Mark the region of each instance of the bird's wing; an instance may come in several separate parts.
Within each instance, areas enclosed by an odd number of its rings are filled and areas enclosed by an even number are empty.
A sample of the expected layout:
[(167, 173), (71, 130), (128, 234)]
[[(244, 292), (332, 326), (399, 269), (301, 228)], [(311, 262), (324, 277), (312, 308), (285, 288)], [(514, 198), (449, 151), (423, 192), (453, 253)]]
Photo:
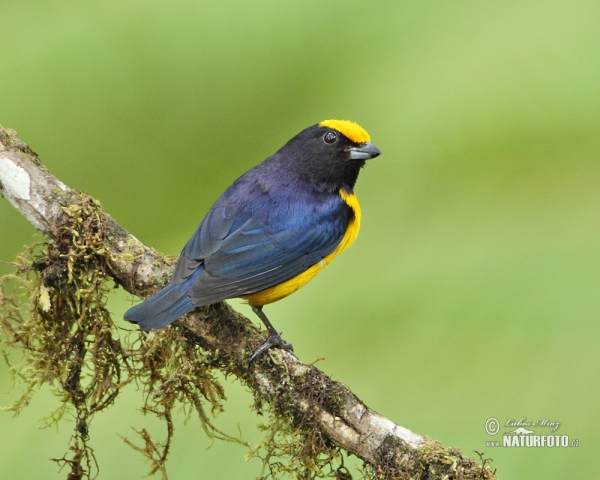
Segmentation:
[(228, 234), (234, 222), (238, 216), (239, 210), (231, 205), (222, 205), (218, 206), (213, 206), (183, 249), (173, 275), (172, 284), (178, 284), (182, 283), (186, 280), (198, 269), (206, 258), (217, 251)]
[(175, 273), (174, 283), (182, 281), (203, 264), (204, 271), (188, 293), (196, 305), (205, 305), (225, 299), (251, 294), (273, 286), (298, 275), (334, 251), (343, 237), (352, 213), (349, 207), (341, 200), (334, 202), (316, 217), (307, 215), (301, 218), (291, 215), (274, 230), (271, 224), (269, 229), (264, 225), (266, 216), (254, 214), (233, 231), (228, 230), (236, 223), (237, 211), (223, 207), (217, 208), (210, 212), (184, 249)]

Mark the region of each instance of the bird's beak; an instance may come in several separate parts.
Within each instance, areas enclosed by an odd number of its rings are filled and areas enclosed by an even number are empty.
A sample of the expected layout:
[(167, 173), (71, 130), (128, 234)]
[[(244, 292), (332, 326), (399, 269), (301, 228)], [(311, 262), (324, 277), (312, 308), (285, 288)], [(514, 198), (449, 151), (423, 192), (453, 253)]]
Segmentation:
[(382, 152), (373, 144), (369, 142), (366, 142), (359, 147), (354, 147), (350, 148), (350, 154), (349, 158), (353, 160), (367, 160), (379, 156)]

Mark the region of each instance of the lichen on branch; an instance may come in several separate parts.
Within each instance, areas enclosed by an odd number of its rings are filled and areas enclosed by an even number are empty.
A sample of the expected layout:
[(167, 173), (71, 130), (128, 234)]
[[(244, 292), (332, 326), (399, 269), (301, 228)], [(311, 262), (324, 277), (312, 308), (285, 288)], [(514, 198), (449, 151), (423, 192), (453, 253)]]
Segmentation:
[[(34, 245), (17, 258), (15, 274), (0, 278), (0, 324), (5, 351), (13, 352), (6, 359), (24, 391), (20, 398), (6, 409), (19, 413), (27, 404), (40, 385), (48, 385), (59, 400), (59, 405), (46, 421), (52, 425), (72, 413), (75, 423), (67, 454), (55, 461), (70, 468), (69, 479), (94, 478), (98, 470), (93, 451), (88, 444), (93, 416), (113, 404), (123, 387), (133, 382), (143, 387), (146, 399), (142, 409), (163, 418), (167, 425), (167, 439), (159, 445), (151, 474), (164, 467), (172, 436), (172, 411), (180, 404), (197, 413), (207, 435), (229, 438), (213, 426), (204, 404), (209, 404), (209, 413), (222, 410), (223, 390), (214, 376), (210, 358), (200, 352), (198, 345), (183, 338), (180, 328), (169, 329), (149, 336), (134, 330), (124, 331), (118, 328), (106, 307), (107, 297), (116, 286), (108, 266), (105, 234), (98, 208), (99, 204), (89, 197), (82, 197), (82, 201), (63, 208), (67, 220), (60, 226), (53, 241)], [(21, 353), (18, 364), (10, 361), (16, 350)]]
[[(123, 388), (131, 383), (144, 391), (142, 410), (165, 419), (167, 435), (161, 443), (151, 439), (144, 429), (138, 430), (143, 445), (126, 440), (151, 461), (151, 472), (166, 476), (166, 462), (173, 433), (172, 411), (181, 406), (187, 415), (197, 416), (205, 432), (211, 437), (241, 443), (249, 449), (249, 456), (263, 459), (261, 478), (281, 478), (291, 474), (301, 478), (353, 478), (343, 459), (353, 454), (365, 463), (358, 475), (370, 478), (495, 479), (489, 460), (479, 462), (392, 422), (369, 408), (343, 384), (332, 380), (314, 366), (304, 364), (288, 351), (272, 350), (250, 368), (249, 356), (264, 340), (264, 334), (252, 322), (224, 302), (197, 309), (164, 330), (148, 334), (117, 325), (106, 308), (106, 298), (118, 285), (133, 294), (147, 296), (163, 286), (171, 275), (175, 261), (142, 244), (107, 215), (95, 199), (70, 189), (48, 172), (34, 152), (18, 138), (15, 132), (0, 127), (0, 191), (47, 239), (46, 243), (32, 246), (13, 263), (16, 273), (0, 278), (0, 333), (7, 358), (24, 394), (9, 408), (18, 413), (41, 384), (49, 385), (61, 402), (48, 423), (59, 421), (69, 411), (76, 419), (68, 452), (58, 462), (69, 467), (68, 479), (94, 478), (98, 471), (90, 444), (93, 416), (114, 404)], [(211, 419), (222, 410), (226, 395), (216, 375), (234, 376), (254, 394), (254, 409), (267, 415), (265, 440), (254, 448), (214, 427)]]

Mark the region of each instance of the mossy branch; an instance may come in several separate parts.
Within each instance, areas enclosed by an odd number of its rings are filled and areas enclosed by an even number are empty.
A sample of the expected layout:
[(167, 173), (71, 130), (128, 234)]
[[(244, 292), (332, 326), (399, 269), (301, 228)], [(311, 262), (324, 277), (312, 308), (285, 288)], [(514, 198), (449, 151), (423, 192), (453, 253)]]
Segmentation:
[[(22, 280), (32, 301), (31, 310), (38, 320), (35, 326), (22, 317), (22, 307), (2, 289), (5, 303), (0, 302), (0, 325), (12, 346), (18, 345), (29, 353), (29, 361), (37, 362), (35, 382), (60, 382), (64, 402), (70, 402), (78, 410), (76, 433), (73, 459), (58, 460), (72, 466), (69, 478), (89, 477), (94, 460), (87, 443), (89, 415), (115, 402), (119, 387), (130, 380), (141, 381), (150, 399), (160, 398), (153, 406), (147, 402), (143, 409), (163, 415), (172, 431), (170, 409), (175, 401), (182, 401), (197, 411), (207, 432), (216, 437), (232, 439), (213, 427), (201, 404), (207, 400), (218, 411), (224, 393), (212, 376), (214, 369), (236, 377), (254, 393), (256, 410), (271, 412), (271, 424), (264, 427), (268, 434), (262, 445), (248, 455), (263, 458), (264, 471), (275, 477), (281, 473), (292, 473), (301, 478), (352, 478), (343, 463), (343, 450), (365, 461), (363, 474), (371, 478), (495, 479), (487, 459), (480, 463), (396, 424), (367, 407), (345, 385), (330, 378), (314, 366), (301, 363), (291, 352), (273, 349), (249, 369), (248, 358), (266, 337), (253, 323), (224, 302), (195, 310), (161, 334), (143, 335), (125, 347), (111, 335), (115, 325), (104, 307), (105, 281), (109, 278), (132, 294), (146, 296), (168, 283), (175, 261), (142, 244), (105, 213), (99, 203), (83, 193), (68, 188), (46, 169), (35, 153), (17, 137), (16, 132), (0, 127), (0, 191), (48, 240), (48, 250), (29, 265), (25, 259), (17, 266), (21, 271), (34, 272), (36, 281)], [(145, 448), (135, 447), (153, 460), (154, 470), (166, 477), (164, 466), (169, 447), (155, 444), (144, 434)], [(56, 334), (73, 342), (68, 356), (55, 358), (69, 367), (48, 364), (48, 352), (58, 349)], [(86, 383), (80, 378), (86, 368), (94, 373)], [(271, 460), (286, 457), (287, 464)], [(177, 351), (177, 359), (165, 352)]]

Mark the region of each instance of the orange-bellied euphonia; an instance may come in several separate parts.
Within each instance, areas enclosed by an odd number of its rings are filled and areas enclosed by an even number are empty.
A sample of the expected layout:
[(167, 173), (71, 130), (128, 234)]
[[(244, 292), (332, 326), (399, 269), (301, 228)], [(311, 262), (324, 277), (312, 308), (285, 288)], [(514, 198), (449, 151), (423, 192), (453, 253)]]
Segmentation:
[(183, 249), (170, 283), (160, 291), (126, 312), (125, 320), (139, 324), (142, 331), (165, 327), (196, 307), (208, 305), (230, 298), (244, 297), (267, 328), (271, 337), (252, 355), (251, 362), (271, 347), (291, 348), (273, 327), (262, 310), (263, 306), (281, 299), (294, 292), (310, 281), (337, 255), (353, 243), (360, 227), (361, 211), (353, 189), (360, 170), (367, 160), (382, 154), (370, 141), (370, 135), (356, 123), (344, 120), (326, 120), (304, 130), (290, 140), (277, 152), (236, 180), (217, 200)]

